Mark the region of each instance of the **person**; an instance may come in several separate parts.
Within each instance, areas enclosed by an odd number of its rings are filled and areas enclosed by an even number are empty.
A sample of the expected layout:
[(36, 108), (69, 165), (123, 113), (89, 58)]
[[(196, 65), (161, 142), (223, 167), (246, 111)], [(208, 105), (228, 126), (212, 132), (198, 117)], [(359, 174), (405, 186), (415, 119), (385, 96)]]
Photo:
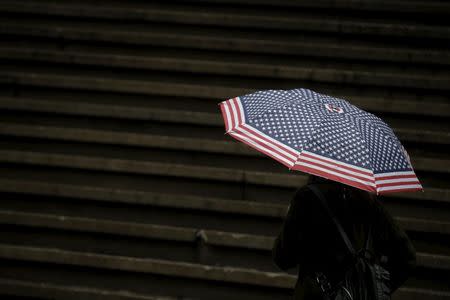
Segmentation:
[(372, 226), (371, 249), (378, 258), (387, 257), (386, 268), (391, 274), (390, 289), (392, 294), (410, 275), (416, 263), (416, 255), (414, 247), (408, 237), (374, 194), (336, 182), (315, 176), (311, 176), (306, 186), (299, 189), (291, 201), (288, 211), (279, 235), (275, 240), (272, 252), (275, 264), (283, 271), (298, 267), (298, 277), (294, 292), (294, 300), (302, 300), (326, 299), (315, 278), (316, 271), (326, 275), (330, 282), (334, 284), (344, 277), (344, 271), (350, 262), (351, 258), (339, 232), (323, 205), (307, 185), (314, 184), (322, 191), (330, 208), (343, 227), (355, 249), (360, 249), (364, 248), (369, 226)]

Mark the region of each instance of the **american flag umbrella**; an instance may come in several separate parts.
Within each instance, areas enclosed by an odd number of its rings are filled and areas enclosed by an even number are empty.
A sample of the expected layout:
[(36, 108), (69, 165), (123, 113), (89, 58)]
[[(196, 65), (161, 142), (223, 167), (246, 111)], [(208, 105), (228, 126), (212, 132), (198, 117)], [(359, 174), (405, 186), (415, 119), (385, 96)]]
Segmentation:
[(323, 177), (378, 194), (423, 190), (410, 162), (408, 154), (392, 130), (384, 121), (372, 114), (362, 110), (344, 100), (325, 95), (306, 89), (295, 89), (293, 90), (266, 90), (230, 99), (219, 104), (225, 124), (227, 134), (282, 163), (291, 170), (297, 170)]

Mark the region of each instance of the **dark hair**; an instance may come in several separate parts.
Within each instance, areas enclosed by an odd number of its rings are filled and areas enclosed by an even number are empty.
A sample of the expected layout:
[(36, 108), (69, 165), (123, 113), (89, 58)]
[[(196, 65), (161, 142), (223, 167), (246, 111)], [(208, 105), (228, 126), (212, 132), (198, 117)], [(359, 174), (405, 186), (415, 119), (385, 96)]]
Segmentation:
[(328, 184), (333, 185), (340, 191), (339, 193), (341, 197), (342, 198), (347, 199), (351, 197), (356, 198), (365, 198), (370, 201), (374, 201), (376, 197), (375, 195), (369, 192), (358, 189), (348, 185), (344, 184), (322, 177), (313, 175), (309, 175), (307, 182), (307, 184), (319, 184), (324, 183)]
[(307, 184), (324, 183), (331, 183), (332, 181), (323, 177), (321, 177), (314, 175), (309, 175), (307, 182)]

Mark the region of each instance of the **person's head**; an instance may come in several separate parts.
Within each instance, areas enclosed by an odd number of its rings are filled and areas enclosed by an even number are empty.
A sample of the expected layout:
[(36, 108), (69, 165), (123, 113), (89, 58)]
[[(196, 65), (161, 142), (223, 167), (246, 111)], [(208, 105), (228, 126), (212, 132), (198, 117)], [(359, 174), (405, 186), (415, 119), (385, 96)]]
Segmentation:
[(314, 175), (309, 175), (307, 182), (307, 184), (325, 183), (332, 183), (335, 181), (332, 181), (323, 177), (318, 176)]
[(338, 182), (322, 177), (313, 175), (309, 175), (308, 179), (307, 184), (323, 184), (332, 185), (338, 190), (339, 190), (338, 194), (343, 198), (365, 198), (370, 201), (369, 199), (375, 200), (376, 196), (375, 194), (366, 191)]

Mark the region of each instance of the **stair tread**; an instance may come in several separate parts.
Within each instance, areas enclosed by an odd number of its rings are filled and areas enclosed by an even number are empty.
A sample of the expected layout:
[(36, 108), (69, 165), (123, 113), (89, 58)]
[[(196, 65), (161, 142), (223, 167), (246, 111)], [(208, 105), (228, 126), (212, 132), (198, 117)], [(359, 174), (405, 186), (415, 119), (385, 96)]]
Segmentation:
[(178, 262), (149, 258), (139, 258), (74, 251), (52, 248), (35, 247), (25, 246), (17, 246), (5, 244), (0, 244), (0, 257), (4, 259), (10, 259), (40, 262), (58, 264), (66, 264), (87, 267), (92, 267), (106, 269), (116, 271), (129, 271), (143, 273), (151, 273), (169, 276), (181, 276), (187, 278), (193, 278), (234, 283), (267, 286), (281, 288), (292, 288), (296, 281), (296, 276), (275, 272), (259, 271), (261, 270), (233, 267), (222, 267), (183, 262)]
[(132, 3), (114, 2), (109, 2), (107, 7), (98, 3), (84, 2), (75, 4), (57, 4), (43, 1), (33, 2), (27, 1), (25, 5), (16, 2), (10, 3), (2, 3), (1, 9), (5, 11), (53, 14), (66, 16), (108, 18), (118, 20), (169, 21), (174, 23), (191, 24), (215, 25), (239, 27), (274, 28), (278, 29), (291, 30), (295, 29), (343, 33), (386, 35), (435, 38), (444, 39), (450, 37), (450, 28), (417, 24), (410, 24), (406, 21), (398, 22), (394, 19), (384, 20), (371, 20), (354, 16), (347, 19), (337, 18), (330, 14), (305, 12), (301, 11), (295, 12), (285, 11), (274, 16), (270, 16), (253, 8), (247, 9), (243, 6), (238, 10), (232, 7), (205, 6), (195, 6), (183, 4), (170, 5), (158, 3), (148, 3), (136, 5)]
[[(124, 290), (118, 290), (111, 288), (97, 288), (81, 286), (75, 286), (72, 282), (64, 283), (57, 283), (45, 281), (26, 280), (20, 279), (0, 278), (0, 288), (4, 294), (9, 295), (32, 296), (38, 296), (44, 299), (50, 299), (57, 297), (67, 299), (77, 299), (89, 297), (108, 297), (108, 299), (116, 300), (173, 300), (177, 297), (161, 296), (157, 296), (147, 293)], [(400, 288), (393, 296), (393, 300), (399, 300), (410, 299), (419, 295), (423, 299), (432, 300), (447, 299), (443, 297), (450, 297), (449, 293), (435, 290), (428, 290), (417, 288)], [(190, 300), (197, 299), (189, 297), (185, 299)]]
[[(51, 69), (43, 70), (20, 68), (6, 66), (1, 70), (0, 75), (11, 76), (11, 80), (17, 80), (18, 83), (26, 83), (28, 79), (31, 82), (45, 85), (58, 86), (58, 81), (61, 82), (62, 87), (72, 82), (77, 86), (81, 86), (85, 88), (93, 88), (103, 90), (103, 86), (109, 85), (111, 87), (118, 84), (122, 84), (125, 89), (140, 88), (145, 89), (147, 85), (150, 91), (151, 83), (154, 79), (157, 82), (164, 81), (165, 75), (161, 74), (158, 79), (152, 78), (154, 74), (145, 74), (145, 76), (138, 76), (138, 74), (127, 74), (127, 76), (113, 76), (105, 72), (100, 72), (93, 70), (80, 70), (72, 69), (70, 75), (64, 74), (64, 69)], [(393, 118), (389, 119), (385, 117), (387, 122), (395, 122), (395, 124), (408, 122), (406, 127), (416, 129), (426, 129), (431, 130), (441, 128), (445, 135), (448, 135), (448, 125), (446, 121), (439, 124), (427, 122), (420, 122), (415, 118), (403, 118), (399, 120)], [(179, 83), (183, 86), (187, 86), (192, 85), (193, 88), (198, 88), (223, 89), (231, 92), (235, 89), (237, 90), (240, 88), (228, 87), (212, 87), (211, 85), (205, 86), (204, 83), (200, 85), (197, 79), (192, 78), (183, 82), (177, 82), (177, 79), (172, 76), (166, 75), (172, 80), (171, 84)], [(241, 89), (238, 94), (230, 95), (229, 98), (246, 93)], [(219, 124), (220, 117), (217, 113), (216, 123)], [(217, 97), (217, 102), (225, 100)], [(197, 83), (193, 83), (194, 79)]]
[[(127, 131), (123, 127), (119, 130), (115, 130), (114, 126), (99, 126), (91, 127), (92, 123), (84, 124), (80, 122), (60, 123), (58, 119), (51, 122), (34, 122), (29, 118), (23, 118), (28, 121), (24, 125), (21, 121), (17, 123), (5, 119), (0, 121), (2, 127), (1, 134), (11, 136), (19, 136), (33, 138), (43, 137), (47, 138), (77, 142), (89, 142), (99, 144), (95, 147), (107, 147), (100, 144), (114, 144), (116, 148), (120, 145), (148, 147), (160, 152), (164, 149), (168, 154), (174, 151), (194, 151), (197, 164), (211, 165), (211, 162), (216, 162), (216, 167), (229, 166), (223, 155), (238, 155), (231, 159), (237, 164), (236, 170), (240, 170), (242, 164), (257, 172), (268, 171), (287, 174), (287, 170), (282, 166), (251, 149), (228, 138), (222, 140), (212, 139), (207, 136), (195, 135), (186, 136), (176, 130), (159, 132), (151, 131), (137, 132), (131, 129)], [(448, 173), (449, 157), (445, 150), (441, 151), (434, 149), (408, 148), (413, 165), (417, 171), (430, 171)], [(140, 150), (135, 154), (147, 159), (152, 150)], [(176, 156), (169, 160), (173, 162), (178, 161), (182, 163), (188, 162), (181, 157)], [(214, 155), (219, 157), (211, 159)], [(193, 160), (189, 156), (188, 161)]]
[[(111, 116), (115, 116), (113, 112), (124, 119), (128, 115), (132, 118), (142, 119), (153, 110), (162, 110), (169, 111), (165, 103), (170, 102), (170, 110), (190, 112), (217, 112), (217, 102), (224, 100), (227, 95), (217, 98), (215, 102), (205, 89), (205, 94), (199, 92), (194, 97), (158, 94), (152, 94), (142, 95), (129, 93), (125, 94), (108, 92), (57, 89), (45, 88), (22, 87), (19, 95), (15, 95), (5, 87), (0, 93), (0, 103), (4, 108), (8, 108), (7, 104), (12, 108), (30, 107), (30, 111), (42, 106), (43, 111), (52, 109), (56, 112), (69, 113), (65, 108), (69, 105), (82, 111), (87, 114), (91, 110), (108, 116), (108, 112), (111, 112)], [(334, 96), (346, 99), (360, 108), (374, 112), (387, 112), (391, 113), (438, 116), (446, 117), (450, 115), (450, 101), (445, 96), (429, 95), (424, 99), (407, 94), (403, 95), (397, 94), (388, 97), (373, 92), (372, 96), (368, 93), (362, 94), (352, 93), (344, 88), (341, 92), (337, 90), (330, 93)], [(317, 91), (327, 94), (329, 92), (324, 88)], [(119, 114), (121, 110), (126, 110), (127, 113)], [(76, 109), (73, 113), (77, 115)], [(423, 105), (426, 101), (427, 105)]]
[[(0, 208), (0, 222), (3, 224), (21, 225), (33, 227), (61, 229), (65, 230), (93, 232), (131, 236), (154, 239), (159, 239), (177, 241), (194, 242), (200, 239), (205, 243), (215, 245), (239, 247), (258, 250), (271, 251), (275, 236), (270, 235), (260, 235), (249, 233), (221, 231), (205, 228), (200, 228), (135, 222), (130, 220), (126, 221), (109, 220), (104, 218), (100, 219), (91, 217), (82, 217), (45, 212), (41, 213), (23, 211), (6, 210)], [(406, 230), (412, 230), (433, 233), (450, 234), (450, 222), (403, 217), (396, 217), (397, 222)], [(445, 259), (446, 255), (435, 253), (422, 253), (421, 256), (442, 258)]]
[[(118, 25), (99, 20), (78, 22), (66, 19), (54, 20), (28, 17), (19, 21), (17, 17), (13, 19), (3, 18), (0, 32), (4, 34), (12, 34), (39, 37), (64, 37), (71, 39), (110, 42), (116, 42), (146, 45), (161, 45), (175, 47), (209, 49), (227, 49), (236, 51), (264, 53), (292, 54), (299, 55), (304, 54), (331, 57), (342, 57), (356, 59), (370, 59), (376, 61), (425, 62), (444, 65), (448, 64), (450, 53), (446, 48), (433, 48), (429, 45), (425, 48), (419, 48), (415, 46), (406, 46), (392, 42), (382, 44), (371, 41), (363, 41), (355, 39), (347, 40), (333, 36), (321, 37), (316, 35), (280, 33), (272, 34), (257, 32), (245, 32), (228, 28), (224, 29), (189, 25), (152, 25), (150, 30), (140, 24), (122, 23)], [(231, 43), (234, 47), (230, 48)]]
[[(50, 116), (43, 114), (34, 114), (26, 112), (17, 112), (2, 116), (0, 120), (4, 125), (9, 124), (12, 126), (31, 126), (29, 125), (48, 127), (54, 126), (61, 128), (77, 128), (89, 130), (106, 130), (112, 132), (126, 132), (136, 134), (163, 135), (169, 135), (173, 137), (196, 138), (208, 139), (218, 141), (231, 141), (229, 138), (224, 139), (224, 127), (222, 117), (219, 112), (209, 113), (167, 109), (156, 109), (153, 114), (148, 114), (144, 120), (149, 121), (153, 121), (152, 126), (139, 120), (126, 122), (120, 119), (111, 119), (93, 118), (88, 115), (82, 118), (73, 116)], [(411, 117), (403, 117), (401, 118), (389, 116), (382, 117), (387, 124), (391, 126), (401, 142), (412, 142), (417, 141), (423, 143), (427, 142), (431, 144), (450, 144), (450, 129), (448, 123), (444, 120), (434, 119), (432, 123), (428, 119), (422, 120)], [(417, 151), (425, 151), (438, 152), (439, 148), (430, 150), (422, 145)], [(2, 132), (7, 135), (7, 130), (3, 128)], [(216, 104), (210, 103), (210, 105), (214, 105), (218, 111)], [(190, 130), (183, 130), (183, 128), (190, 128)]]
[[(173, 297), (161, 296), (135, 293), (121, 289), (106, 289), (92, 288), (84, 286), (79, 286), (71, 284), (62, 285), (45, 281), (37, 282), (4, 278), (0, 278), (0, 292), (5, 295), (37, 297), (44, 299), (50, 299), (54, 297), (65, 299), (91, 299), (88, 297), (105, 297), (112, 300), (176, 300), (177, 298)], [(188, 300), (194, 298), (185, 298)]]
[(265, 5), (273, 7), (301, 8), (305, 7), (309, 8), (342, 9), (352, 9), (364, 11), (388, 11), (408, 13), (415, 12), (422, 14), (432, 13), (435, 14), (450, 14), (450, 4), (440, 1), (423, 1), (419, 0), (411, 2), (412, 1), (379, 1), (375, 3), (371, 2), (363, 2), (356, 0), (321, 0), (312, 2), (310, 1), (295, 1), (283, 0), (275, 2), (268, 0), (196, 0), (190, 0), (189, 2), (197, 3), (224, 4), (259, 6)]
[[(64, 222), (52, 223), (49, 216), (39, 215), (41, 224), (36, 224), (36, 214), (14, 214), (19, 220), (11, 221), (5, 220), (5, 214), (3, 211), (0, 215), (0, 221), (5, 227), (5, 234), (14, 234), (14, 238), (2, 239), (2, 243), (15, 246), (54, 248), (64, 250), (86, 252), (146, 259), (170, 260), (226, 267), (239, 267), (240, 265), (229, 257), (241, 251), (243, 256), (253, 254), (259, 258), (240, 267), (266, 272), (279, 272), (275, 266), (269, 264), (274, 237), (270, 236), (261, 236), (236, 232), (223, 232), (211, 230), (198, 230), (191, 228), (172, 227), (149, 224), (136, 224), (120, 222), (102, 221), (62, 216), (56, 217), (60, 219), (64, 218)], [(419, 251), (417, 255), (418, 261), (418, 267), (445, 270), (450, 270), (450, 256), (442, 253), (430, 253)], [(205, 245), (218, 249), (229, 250), (228, 254), (218, 252), (216, 259), (211, 260), (174, 254), (180, 251), (188, 251), (188, 247), (201, 247)], [(167, 254), (156, 249), (157, 247), (170, 249), (174, 256)], [(189, 232), (192, 238), (177, 235), (180, 231)], [(117, 230), (116, 236), (121, 235), (116, 240), (107, 235)], [(128, 241), (128, 247), (119, 246), (120, 240), (124, 242)], [(91, 240), (96, 240), (102, 245), (95, 245)], [(127, 239), (131, 231), (131, 236), (140, 239)], [(155, 251), (144, 251), (151, 246)], [(42, 224), (42, 218), (46, 218), (46, 223)], [(23, 222), (27, 216), (31, 219)], [(16, 225), (15, 227), (7, 227), (11, 224)], [(156, 230), (162, 230), (158, 235)]]
[[(2, 192), (20, 193), (24, 191), (37, 195), (53, 197), (68, 197), (90, 201), (109, 202), (126, 205), (146, 205), (179, 209), (188, 209), (221, 213), (240, 214), (244, 217), (258, 216), (278, 219), (283, 217), (286, 212), (286, 207), (290, 200), (294, 191), (290, 190), (284, 194), (279, 193), (272, 198), (270, 194), (265, 198), (241, 198), (239, 193), (233, 194), (230, 185), (225, 196), (212, 188), (212, 193), (207, 193), (206, 189), (192, 183), (170, 182), (162, 182), (146, 177), (141, 177), (110, 173), (95, 173), (91, 174), (78, 170), (53, 170), (34, 168), (9, 168), (3, 167), (4, 177), (0, 180)], [(404, 198), (414, 199), (417, 203), (397, 197), (384, 197), (380, 199), (393, 214), (399, 217), (406, 218), (405, 222), (418, 219), (431, 219), (437, 222), (446, 222), (448, 218), (448, 211), (442, 208), (437, 208), (441, 202), (445, 203), (447, 199), (442, 196), (434, 199), (430, 196), (426, 197), (420, 193), (403, 194)], [(435, 188), (435, 193), (446, 194), (447, 190), (440, 191)], [(437, 201), (434, 205), (431, 200)], [(300, 180), (298, 186), (302, 185)], [(178, 187), (175, 191), (174, 186)]]
[[(167, 112), (173, 110), (186, 113), (195, 112), (208, 112), (215, 113), (217, 109), (216, 103), (227, 98), (239, 95), (210, 95), (213, 89), (208, 90), (208, 86), (192, 86), (199, 89), (199, 93), (189, 95), (171, 95), (170, 89), (177, 89), (177, 83), (167, 83), (167, 92), (162, 92), (162, 95), (114, 94), (97, 91), (73, 91), (68, 92), (55, 89), (54, 91), (30, 89), (29, 87), (24, 87), (19, 96), (13, 96), (8, 90), (0, 95), (0, 104), (2, 108), (21, 109), (38, 110), (65, 113), (70, 113), (67, 107), (71, 105), (73, 109), (73, 114), (100, 115), (125, 118), (145, 119), (153, 117), (152, 111)], [(335, 96), (344, 98), (361, 108), (376, 113), (399, 113), (418, 115), (440, 116), (445, 117), (450, 116), (450, 102), (443, 98), (430, 96), (426, 101), (427, 105), (424, 105), (424, 99), (404, 98), (400, 95), (388, 98), (381, 96), (342, 94), (331, 93)], [(166, 101), (171, 101), (171, 110), (167, 109)], [(207, 122), (214, 124), (220, 123), (215, 119)], [(242, 90), (244, 95), (252, 90)], [(316, 91), (327, 93), (326, 89)], [(207, 116), (203, 114), (202, 120), (206, 120)], [(217, 97), (215, 102), (213, 97)]]
[[(92, 145), (55, 142), (36, 142), (31, 146), (27, 141), (21, 142), (7, 141), (2, 143), (1, 158), (2, 162), (33, 164), (84, 169), (89, 170), (100, 170), (110, 172), (125, 172), (143, 174), (177, 176), (236, 182), (246, 181), (250, 183), (254, 183), (295, 188), (304, 176), (302, 172), (291, 172), (287, 170), (276, 172), (266, 170), (256, 163), (251, 167), (241, 165), (239, 162), (214, 160), (214, 156), (208, 157), (194, 156), (174, 151), (142, 149), (127, 149), (103, 145)], [(424, 188), (432, 187), (445, 189), (449, 186), (446, 178), (436, 178), (424, 175), (420, 176)]]
[(191, 263), (167, 261), (155, 259), (150, 259), (134, 258), (78, 252), (47, 248), (12, 246), (4, 244), (0, 246), (0, 257), (4, 258), (23, 259), (35, 261), (80, 265), (118, 270), (160, 274), (165, 275), (179, 276), (191, 278), (199, 278), (213, 280), (269, 286), (283, 288), (291, 288), (295, 282), (295, 277), (281, 273), (263, 272), (256, 270), (239, 268), (207, 266)]
[(43, 61), (92, 65), (124, 67), (144, 69), (169, 71), (170, 70), (182, 72), (186, 70), (217, 74), (243, 76), (259, 76), (273, 78), (302, 79), (337, 83), (368, 84), (405, 87), (439, 89), (447, 89), (450, 82), (450, 76), (446, 70), (419, 69), (415, 67), (397, 67), (382, 65), (367, 65), (352, 63), (326, 62), (322, 59), (315, 61), (309, 58), (296, 58), (294, 63), (292, 59), (259, 57), (248, 55), (237, 55), (229, 56), (213, 54), (199, 51), (195, 52), (191, 50), (185, 53), (171, 49), (139, 49), (104, 47), (76, 46), (66, 46), (62, 51), (59, 46), (39, 43), (16, 43), (12, 45), (5, 45), (0, 48), (0, 57), (7, 59), (31, 59), (35, 61)]

